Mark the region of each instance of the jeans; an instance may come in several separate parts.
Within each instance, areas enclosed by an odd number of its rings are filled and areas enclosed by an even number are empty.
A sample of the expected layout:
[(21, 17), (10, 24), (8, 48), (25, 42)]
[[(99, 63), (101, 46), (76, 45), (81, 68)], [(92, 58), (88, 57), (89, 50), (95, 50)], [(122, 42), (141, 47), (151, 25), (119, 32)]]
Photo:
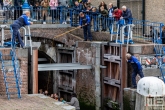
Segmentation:
[(56, 21), (55, 20), (57, 17), (57, 9), (51, 9), (52, 22), (52, 23)]
[(12, 42), (13, 47), (15, 44), (16, 37), (17, 37), (19, 42), (21, 45), (21, 47), (24, 47), (24, 44), (21, 38), (21, 36), (18, 30), (19, 30), (19, 26), (16, 25), (12, 26), (13, 31)]
[(113, 33), (112, 30), (113, 27), (112, 26), (114, 22), (114, 18), (113, 17), (109, 17), (108, 20), (109, 27), (108, 25), (110, 34)]
[(99, 21), (97, 17), (98, 16), (93, 16), (93, 21), (94, 27), (94, 31), (99, 31)]
[(137, 87), (136, 81), (136, 77), (138, 73), (141, 78), (145, 77), (144, 76), (143, 72), (141, 71), (143, 70), (133, 70), (132, 77), (132, 83), (134, 87)]
[(91, 41), (92, 40), (91, 31), (91, 25), (89, 24), (85, 26), (83, 26), (84, 39), (86, 42), (87, 38)]
[(106, 31), (106, 18), (104, 16), (101, 18), (102, 26), (102, 30)]

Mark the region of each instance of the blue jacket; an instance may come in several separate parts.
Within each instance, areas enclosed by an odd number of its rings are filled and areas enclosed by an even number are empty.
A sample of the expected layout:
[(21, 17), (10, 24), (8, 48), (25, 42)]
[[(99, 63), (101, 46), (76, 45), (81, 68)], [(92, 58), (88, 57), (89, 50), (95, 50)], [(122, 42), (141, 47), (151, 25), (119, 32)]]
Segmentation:
[(21, 28), (21, 27), (26, 25), (30, 25), (30, 22), (28, 20), (28, 16), (27, 16), (24, 14), (22, 15), (16, 20), (15, 19), (14, 23), (11, 25), (15, 27), (16, 26), (18, 27), (16, 28)]
[(126, 11), (123, 11), (122, 14), (123, 19), (130, 20), (128, 19), (132, 19), (132, 14), (131, 10), (127, 8)]
[(83, 19), (81, 16), (80, 19), (80, 24), (81, 26), (87, 24), (85, 23), (90, 24), (91, 21), (89, 16), (88, 15), (84, 15)]
[(135, 56), (131, 56), (131, 59), (127, 61), (130, 63), (131, 63), (132, 66), (135, 71), (138, 70), (142, 70), (142, 69), (141, 65), (139, 61)]
[(81, 11), (83, 10), (83, 5), (79, 3), (79, 5), (78, 6), (74, 6), (74, 10)]

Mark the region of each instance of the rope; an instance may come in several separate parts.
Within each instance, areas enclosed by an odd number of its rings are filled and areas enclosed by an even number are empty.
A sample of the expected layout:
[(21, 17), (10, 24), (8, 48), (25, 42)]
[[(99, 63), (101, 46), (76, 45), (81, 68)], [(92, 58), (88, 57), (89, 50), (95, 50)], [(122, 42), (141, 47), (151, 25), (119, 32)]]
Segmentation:
[[(70, 30), (58, 35), (53, 38), (53, 40), (66, 34), (76, 30), (80, 28), (81, 27), (77, 27), (75, 28)], [(81, 39), (79, 37), (75, 36), (76, 38)], [(84, 24), (82, 27), (85, 26)]]

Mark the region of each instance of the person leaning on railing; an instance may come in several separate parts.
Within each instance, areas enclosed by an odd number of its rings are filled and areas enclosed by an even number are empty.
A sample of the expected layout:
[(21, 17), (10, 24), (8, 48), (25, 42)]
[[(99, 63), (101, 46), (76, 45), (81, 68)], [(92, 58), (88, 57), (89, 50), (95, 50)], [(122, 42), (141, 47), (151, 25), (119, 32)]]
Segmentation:
[(114, 9), (113, 8), (113, 4), (111, 3), (109, 3), (108, 16), (108, 23), (107, 21), (108, 25), (110, 34), (111, 34), (112, 27), (114, 19), (113, 15)]
[(105, 8), (104, 10), (104, 6), (102, 6), (101, 8), (100, 6), (101, 19), (102, 26), (102, 30), (100, 31), (106, 31), (107, 30), (106, 27), (106, 20), (108, 16), (108, 12)]
[(100, 18), (99, 20), (99, 14), (100, 14), (96, 7), (93, 7), (92, 10), (93, 21), (94, 31), (97, 32), (99, 31), (99, 22)]
[(18, 38), (19, 42), (20, 43), (22, 48), (25, 48), (25, 46), (21, 38), (21, 36), (19, 32), (19, 29), (24, 26), (27, 25), (31, 25), (34, 23), (29, 21), (28, 20), (30, 16), (30, 12), (29, 11), (25, 11), (23, 15), (22, 15), (16, 20), (14, 22), (11, 26), (13, 31), (12, 41), (12, 45), (16, 44), (15, 43), (16, 36)]
[[(77, 1), (75, 1), (75, 6), (73, 8), (73, 16), (74, 22), (73, 26), (78, 26), (79, 13), (83, 10), (83, 5)], [(73, 20), (72, 21), (73, 23)]]

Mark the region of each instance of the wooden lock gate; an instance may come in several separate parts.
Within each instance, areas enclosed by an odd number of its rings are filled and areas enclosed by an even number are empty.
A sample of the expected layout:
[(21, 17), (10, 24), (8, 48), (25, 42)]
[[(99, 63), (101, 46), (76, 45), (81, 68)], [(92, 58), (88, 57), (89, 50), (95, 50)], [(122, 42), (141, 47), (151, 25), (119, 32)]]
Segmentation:
[(127, 87), (127, 69), (126, 54), (127, 50), (126, 45), (121, 44), (109, 43), (103, 43), (102, 46), (102, 62), (101, 60), (102, 66), (106, 67), (104, 68), (102, 68), (101, 80), (102, 82), (102, 104), (103, 110), (117, 110), (118, 108), (121, 110), (123, 110), (123, 88)]

